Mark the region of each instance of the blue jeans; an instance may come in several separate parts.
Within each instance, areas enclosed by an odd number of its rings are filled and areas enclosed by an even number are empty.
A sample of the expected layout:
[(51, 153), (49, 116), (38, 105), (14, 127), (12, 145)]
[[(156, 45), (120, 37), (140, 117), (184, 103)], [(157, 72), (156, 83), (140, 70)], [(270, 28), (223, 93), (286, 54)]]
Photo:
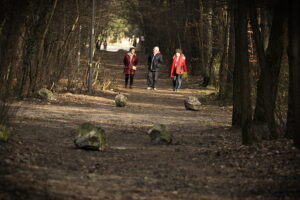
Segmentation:
[(180, 89), (181, 87), (182, 79), (182, 75), (180, 74), (175, 74), (173, 78), (173, 89), (176, 90)]

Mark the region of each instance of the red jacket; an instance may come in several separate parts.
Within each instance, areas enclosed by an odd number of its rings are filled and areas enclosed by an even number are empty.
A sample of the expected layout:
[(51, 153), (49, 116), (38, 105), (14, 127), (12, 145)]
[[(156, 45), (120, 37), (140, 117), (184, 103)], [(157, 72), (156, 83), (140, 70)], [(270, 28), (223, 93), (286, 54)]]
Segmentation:
[[(170, 73), (170, 77), (174, 77), (175, 72), (177, 74), (184, 74), (182, 73), (187, 72), (187, 69), (185, 57), (184, 55), (179, 56), (178, 60), (177, 65), (176, 64), (177, 59), (176, 54), (173, 58), (171, 65)], [(176, 65), (176, 67), (174, 66)]]
[(124, 57), (123, 61), (124, 63), (124, 69), (123, 73), (126, 74), (135, 74), (135, 71), (137, 70), (133, 70), (132, 67), (137, 65), (138, 63), (138, 59), (136, 55), (133, 55), (132, 59), (130, 59), (130, 55), (128, 52)]

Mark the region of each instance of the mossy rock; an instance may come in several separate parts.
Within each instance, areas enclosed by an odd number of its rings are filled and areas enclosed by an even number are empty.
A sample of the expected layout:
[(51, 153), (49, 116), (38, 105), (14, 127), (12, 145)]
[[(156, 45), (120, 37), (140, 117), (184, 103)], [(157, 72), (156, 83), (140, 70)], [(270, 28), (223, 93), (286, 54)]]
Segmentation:
[(90, 123), (85, 123), (81, 124), (78, 131), (78, 135), (76, 137), (74, 141), (76, 147), (79, 148), (90, 150), (104, 150), (107, 146), (107, 136), (105, 130), (100, 127), (97, 127)]
[(159, 125), (154, 125), (148, 132), (148, 134), (150, 138), (152, 144), (171, 144), (173, 139), (173, 134), (168, 130), (166, 126), (162, 124), (157, 124)]
[(126, 96), (122, 94), (118, 94), (117, 96), (116, 94), (115, 100), (116, 106), (119, 107), (123, 107), (127, 105), (127, 97)]
[(53, 100), (55, 99), (54, 96), (53, 92), (45, 88), (40, 89), (37, 93), (38, 94), (40, 98), (49, 100)]
[(194, 96), (189, 96), (185, 98), (184, 103), (186, 110), (188, 110), (199, 111), (201, 108), (201, 104), (198, 98)]
[(0, 125), (0, 140), (5, 141), (7, 141), (9, 137), (11, 132), (11, 128), (9, 128), (3, 125)]

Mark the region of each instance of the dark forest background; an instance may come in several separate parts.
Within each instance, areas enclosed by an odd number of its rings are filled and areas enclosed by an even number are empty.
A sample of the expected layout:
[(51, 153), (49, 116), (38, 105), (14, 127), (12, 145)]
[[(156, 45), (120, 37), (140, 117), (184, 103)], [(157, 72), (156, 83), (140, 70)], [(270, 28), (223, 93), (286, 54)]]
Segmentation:
[[(205, 87), (212, 85), (218, 89), (218, 98), (233, 104), (232, 125), (242, 128), (243, 144), (251, 144), (261, 139), (277, 139), (281, 137), (293, 138), (296, 146), (300, 148), (300, 103), (299, 26), (299, 2), (295, 0), (265, 0), (261, 1), (249, 0), (127, 0), (120, 1), (111, 0), (97, 0), (95, 4), (95, 29), (93, 49), (97, 38), (101, 39), (109, 37), (116, 40), (122, 37), (137, 37), (144, 36), (146, 40), (142, 50), (149, 54), (153, 47), (157, 45), (166, 58), (171, 57), (175, 48), (182, 48), (186, 56), (191, 75), (199, 77), (199, 85)], [(62, 88), (65, 90), (86, 89), (90, 51), (88, 45), (91, 39), (91, 26), (92, 0), (61, 1), (55, 0), (1, 0), (0, 17), (0, 125), (8, 125), (10, 116), (15, 112), (10, 105), (15, 99), (33, 97), (40, 88), (47, 88), (58, 93)], [(94, 80), (98, 77), (93, 74)]]

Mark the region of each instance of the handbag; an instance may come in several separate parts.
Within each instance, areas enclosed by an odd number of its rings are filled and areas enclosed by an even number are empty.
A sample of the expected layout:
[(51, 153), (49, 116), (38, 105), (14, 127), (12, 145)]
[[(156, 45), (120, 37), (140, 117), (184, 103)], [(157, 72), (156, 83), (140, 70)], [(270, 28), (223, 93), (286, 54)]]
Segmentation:
[(185, 71), (182, 75), (182, 79), (187, 79), (188, 77), (188, 73), (186, 72)]

